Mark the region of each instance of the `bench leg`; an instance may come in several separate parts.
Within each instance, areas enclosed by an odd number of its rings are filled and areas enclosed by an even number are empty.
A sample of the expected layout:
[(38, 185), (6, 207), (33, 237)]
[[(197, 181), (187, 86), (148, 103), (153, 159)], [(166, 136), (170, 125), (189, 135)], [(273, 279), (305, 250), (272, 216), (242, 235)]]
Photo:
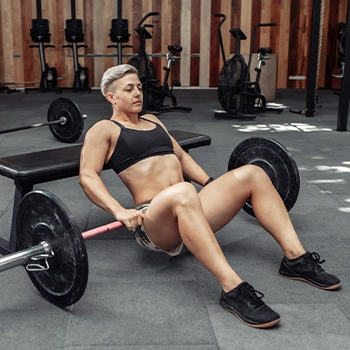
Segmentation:
[(20, 183), (15, 181), (15, 191), (13, 209), (11, 228), (10, 240), (8, 249), (13, 252), (16, 251), (17, 234), (16, 229), (16, 223), (17, 209), (20, 202), (23, 197), (28, 193), (33, 190), (33, 185), (24, 185)]

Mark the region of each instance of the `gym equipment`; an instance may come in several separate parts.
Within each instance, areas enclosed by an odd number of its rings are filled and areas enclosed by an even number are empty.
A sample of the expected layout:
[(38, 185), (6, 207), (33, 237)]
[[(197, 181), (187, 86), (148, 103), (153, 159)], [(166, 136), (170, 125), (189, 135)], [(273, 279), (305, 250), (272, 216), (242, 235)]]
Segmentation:
[[(176, 45), (169, 45), (168, 48), (169, 52), (166, 54), (167, 62), (167, 66), (164, 66), (165, 73), (163, 83), (160, 87), (155, 68), (147, 53), (145, 48), (146, 44), (146, 39), (151, 39), (152, 35), (148, 32), (146, 28), (155, 26), (148, 24), (143, 24), (148, 17), (159, 15), (159, 12), (150, 12), (143, 17), (135, 30), (139, 34), (140, 42), (138, 54), (129, 61), (128, 64), (132, 65), (138, 70), (141, 81), (143, 85), (144, 102), (143, 107), (143, 113), (152, 113), (157, 114), (174, 110), (178, 110), (184, 112), (189, 112), (193, 109), (188, 107), (177, 106), (177, 101), (173, 93), (173, 86), (181, 86), (180, 82), (176, 80), (173, 81), (170, 89), (168, 82), (171, 66), (175, 64), (176, 60), (182, 59), (178, 55), (182, 50), (182, 46)], [(163, 105), (165, 98), (170, 98), (172, 105), (168, 106)]]
[[(21, 265), (25, 265), (29, 276), (38, 291), (50, 302), (59, 306), (68, 306), (78, 301), (84, 294), (88, 279), (88, 258), (84, 240), (103, 233), (122, 227), (122, 223), (118, 221), (81, 233), (72, 215), (64, 204), (54, 195), (48, 192), (35, 190), (26, 194), (19, 203), (16, 218), (17, 251), (6, 255), (0, 259), (0, 272)], [(299, 190), (299, 177), (292, 158), (282, 145), (273, 140), (260, 138), (252, 138), (245, 141), (245, 145), (239, 144), (229, 159), (229, 170), (244, 164), (255, 164), (262, 167), (275, 181), (279, 190), (284, 184), (290, 194), (295, 187)], [(288, 199), (288, 209), (292, 207), (299, 192), (294, 190), (294, 199)], [(297, 174), (288, 174), (289, 169)], [(238, 152), (238, 161), (235, 156)]]
[[(234, 169), (246, 164), (251, 164), (259, 166), (267, 173), (276, 189), (281, 197), (286, 207), (287, 211), (290, 211), (296, 202), (299, 194), (300, 186), (300, 178), (297, 166), (289, 151), (280, 143), (275, 140), (261, 137), (253, 137), (245, 140), (235, 147), (229, 159), (228, 170)], [(244, 206), (242, 209), (254, 217), (253, 209), (249, 201)]]
[(150, 12), (145, 15), (138, 24), (135, 30), (138, 33), (140, 41), (139, 44), (138, 52), (136, 56), (131, 58), (127, 63), (133, 66), (138, 70), (140, 79), (143, 80), (153, 79), (157, 81), (156, 69), (155, 69), (154, 65), (150, 59), (146, 52), (146, 40), (152, 38), (151, 33), (146, 29), (155, 27), (153, 24), (143, 24), (149, 17), (161, 15), (159, 12)]
[[(51, 194), (42, 192), (32, 192), (25, 196), (19, 205), (16, 222), (17, 230), (21, 233), (18, 237), (17, 245), (19, 249), (26, 249), (20, 261), (28, 262), (27, 269), (28, 274), (33, 283), (42, 295), (53, 304), (60, 306), (68, 306), (80, 299), (86, 288), (88, 276), (88, 264), (86, 248), (76, 223), (67, 209), (59, 199)], [(12, 267), (14, 262), (9, 254), (6, 258), (11, 262)], [(33, 257), (32, 250), (36, 251)], [(44, 261), (44, 265), (39, 264)]]
[[(167, 62), (167, 66), (164, 66), (165, 73), (163, 83), (160, 87), (152, 82), (147, 84), (148, 94), (149, 99), (148, 102), (148, 108), (150, 112), (154, 111), (160, 113), (162, 113), (174, 110), (178, 110), (184, 112), (189, 112), (193, 109), (189, 107), (178, 106), (176, 98), (173, 94), (173, 87), (175, 86), (180, 87), (181, 85), (180, 81), (176, 80), (173, 81), (170, 88), (168, 82), (171, 66), (174, 65), (176, 61), (182, 58), (176, 55), (182, 51), (182, 46), (174, 45), (169, 45), (168, 48), (169, 52), (166, 54)], [(171, 106), (164, 105), (165, 98), (170, 98), (172, 103)]]
[(128, 31), (128, 19), (122, 19), (122, 0), (118, 0), (118, 14), (117, 19), (112, 19), (111, 24), (110, 34), (109, 35), (112, 42), (116, 42), (118, 45), (108, 45), (107, 48), (117, 48), (118, 60), (118, 64), (122, 64), (122, 49), (127, 47), (132, 48), (132, 45), (122, 45), (122, 43), (128, 42), (130, 35)]
[(153, 24), (143, 24), (149, 17), (157, 16), (161, 13), (157, 12), (150, 12), (145, 15), (138, 24), (135, 30), (138, 34), (140, 39), (138, 51), (137, 56), (131, 58), (127, 63), (135, 67), (138, 71), (140, 80), (143, 84), (144, 104), (144, 109), (147, 109), (149, 98), (148, 84), (152, 82), (153, 83), (158, 83), (158, 81), (155, 67), (151, 60), (146, 52), (146, 40), (152, 38), (151, 33), (146, 29), (155, 27)]
[(78, 45), (79, 42), (84, 42), (83, 23), (81, 19), (76, 19), (76, 11), (75, 0), (71, 0), (71, 19), (66, 19), (65, 40), (71, 44), (67, 45), (63, 45), (64, 48), (68, 47), (72, 48), (73, 55), (74, 69), (74, 73), (73, 90), (86, 90), (91, 91), (91, 88), (88, 87), (89, 83), (89, 76), (87, 67), (83, 67), (79, 64), (78, 57), (78, 48), (84, 47), (85, 48), (88, 46), (83, 44)]
[(338, 25), (338, 45), (337, 49), (338, 53), (338, 62), (337, 66), (342, 67), (342, 71), (343, 69), (345, 55), (345, 51), (346, 35), (346, 23), (344, 22), (339, 22)]
[(47, 115), (47, 122), (28, 125), (13, 128), (4, 130), (0, 130), (0, 134), (10, 133), (12, 132), (34, 128), (45, 126), (49, 126), (50, 131), (56, 139), (64, 143), (73, 143), (81, 136), (84, 125), (84, 120), (87, 116), (81, 114), (78, 106), (67, 98), (61, 97), (56, 99), (50, 104)]
[(39, 88), (26, 88), (25, 90), (26, 94), (29, 90), (41, 90), (43, 91), (53, 89), (51, 90), (55, 90), (57, 83), (57, 73), (56, 68), (50, 66), (46, 63), (45, 54), (45, 49), (51, 47), (49, 48), (54, 48), (54, 45), (44, 45), (44, 43), (50, 43), (50, 39), (51, 35), (49, 31), (49, 21), (46, 19), (42, 19), (41, 0), (36, 0), (36, 5), (37, 19), (32, 19), (32, 27), (30, 30), (30, 35), (34, 43), (37, 43), (37, 45), (30, 45), (29, 48), (39, 48), (41, 67), (42, 72), (41, 77), (40, 84)]
[(42, 81), (40, 80), (36, 81), (20, 82), (0, 82), (0, 92), (10, 93), (14, 92), (18, 92), (21, 91), (15, 88), (9, 88), (8, 85), (23, 85), (39, 83)]
[(250, 81), (250, 69), (257, 27), (276, 26), (276, 23), (261, 23), (254, 25), (249, 55), (248, 63), (247, 65), (244, 58), (240, 52), (240, 44), (241, 40), (246, 40), (246, 36), (240, 28), (233, 28), (229, 31), (236, 40), (236, 53), (233, 57), (226, 61), (221, 32), (221, 27), (227, 17), (223, 14), (215, 14), (214, 17), (222, 17), (218, 27), (219, 39), (224, 65), (220, 72), (218, 86), (218, 93), (219, 101), (226, 113), (217, 112), (213, 113), (216, 118), (223, 117), (242, 119), (253, 119), (256, 117), (251, 113), (270, 111), (282, 112), (284, 108), (267, 107), (266, 100), (261, 91), (259, 83), (262, 69), (272, 52), (272, 48), (264, 47), (258, 48), (258, 67), (255, 68), (256, 73), (256, 77), (255, 81)]
[(324, 16), (325, 3), (324, 0), (313, 1), (312, 8), (311, 36), (310, 37), (310, 52), (308, 62), (307, 87), (306, 102), (306, 108), (303, 110), (295, 108), (291, 108), (289, 112), (305, 115), (305, 117), (314, 117), (315, 115), (316, 107), (322, 107), (321, 97), (317, 93), (318, 78), (320, 66), (321, 55), (323, 34)]
[(13, 267), (25, 264), (27, 272), (31, 280), (40, 293), (50, 302), (59, 306), (68, 306), (78, 301), (84, 293), (88, 279), (88, 257), (84, 240), (96, 235), (121, 227), (123, 224), (117, 221), (86, 232), (81, 233), (72, 215), (64, 204), (53, 194), (43, 191), (32, 191), (23, 198), (19, 205), (16, 220), (16, 226), (19, 234), (17, 244), (19, 251), (1, 258), (0, 272)]

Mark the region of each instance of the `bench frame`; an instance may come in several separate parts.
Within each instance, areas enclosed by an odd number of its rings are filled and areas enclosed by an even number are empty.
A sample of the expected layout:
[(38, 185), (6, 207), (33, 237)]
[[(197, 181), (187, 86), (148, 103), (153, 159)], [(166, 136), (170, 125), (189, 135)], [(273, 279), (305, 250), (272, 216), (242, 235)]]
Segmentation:
[[(12, 218), (11, 227), (10, 240), (8, 241), (0, 237), (0, 254), (5, 255), (16, 251), (17, 234), (16, 229), (16, 218), (18, 205), (23, 197), (32, 190), (36, 184), (48, 182), (71, 177), (78, 176), (79, 172), (80, 155), (82, 144), (62, 148), (40, 151), (31, 153), (21, 154), (0, 158), (0, 174), (14, 180), (15, 188)], [(207, 135), (191, 132), (176, 130), (170, 130), (169, 132), (186, 152), (188, 153), (190, 149), (206, 146), (211, 144), (211, 138)], [(102, 170), (107, 170), (111, 167), (105, 166)]]

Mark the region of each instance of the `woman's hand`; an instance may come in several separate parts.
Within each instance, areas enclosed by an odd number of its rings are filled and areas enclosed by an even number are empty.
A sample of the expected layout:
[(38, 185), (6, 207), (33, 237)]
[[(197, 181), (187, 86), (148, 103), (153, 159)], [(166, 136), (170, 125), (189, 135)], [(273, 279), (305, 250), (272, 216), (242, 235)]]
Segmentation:
[(140, 210), (130, 209), (123, 209), (114, 214), (115, 219), (122, 222), (126, 227), (129, 231), (141, 225), (145, 214)]

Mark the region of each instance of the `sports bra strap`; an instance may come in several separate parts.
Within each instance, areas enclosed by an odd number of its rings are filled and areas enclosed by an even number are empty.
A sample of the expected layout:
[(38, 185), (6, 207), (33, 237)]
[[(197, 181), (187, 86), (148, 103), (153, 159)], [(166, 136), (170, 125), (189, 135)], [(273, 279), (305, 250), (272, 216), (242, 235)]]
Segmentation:
[(109, 120), (111, 121), (118, 125), (119, 127), (124, 128), (125, 128), (125, 126), (118, 122), (114, 120)]
[[(110, 119), (110, 121), (114, 122), (115, 123), (120, 127), (122, 128), (126, 128), (124, 125), (115, 120)], [(151, 120), (144, 118), (140, 117), (138, 118), (149, 122), (150, 122), (154, 124), (159, 125), (159, 124)]]
[(140, 117), (138, 118), (149, 122), (150, 122), (154, 124), (158, 124), (159, 126), (159, 124), (151, 120), (150, 120), (146, 118)]

